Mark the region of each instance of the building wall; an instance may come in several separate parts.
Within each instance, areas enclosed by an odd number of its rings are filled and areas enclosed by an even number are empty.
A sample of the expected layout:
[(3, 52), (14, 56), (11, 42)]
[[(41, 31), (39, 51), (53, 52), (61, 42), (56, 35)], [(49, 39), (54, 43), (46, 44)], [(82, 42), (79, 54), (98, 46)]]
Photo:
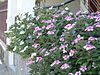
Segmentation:
[(6, 42), (6, 38), (4, 32), (7, 28), (6, 22), (7, 16), (7, 1), (6, 1), (0, 5), (0, 39), (5, 42)]
[[(46, 2), (42, 3), (41, 1), (41, 5), (42, 7), (45, 6), (43, 7), (51, 6), (60, 5), (60, 4), (65, 2), (66, 1), (71, 1), (69, 0), (46, 0)], [(71, 12), (76, 13), (78, 10), (79, 12), (80, 6), (80, 0), (76, 0), (72, 2), (67, 4), (67, 5)]]
[(78, 11), (80, 10), (80, 0), (76, 0), (68, 4), (68, 6), (71, 12), (75, 13), (74, 14)]

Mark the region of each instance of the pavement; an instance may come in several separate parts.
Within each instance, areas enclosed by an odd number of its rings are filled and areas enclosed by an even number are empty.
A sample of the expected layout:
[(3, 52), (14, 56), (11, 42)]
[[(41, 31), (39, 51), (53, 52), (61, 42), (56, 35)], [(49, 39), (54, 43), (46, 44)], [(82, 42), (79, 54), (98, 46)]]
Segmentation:
[(7, 66), (4, 64), (0, 64), (0, 75), (15, 75), (12, 69), (11, 69)]

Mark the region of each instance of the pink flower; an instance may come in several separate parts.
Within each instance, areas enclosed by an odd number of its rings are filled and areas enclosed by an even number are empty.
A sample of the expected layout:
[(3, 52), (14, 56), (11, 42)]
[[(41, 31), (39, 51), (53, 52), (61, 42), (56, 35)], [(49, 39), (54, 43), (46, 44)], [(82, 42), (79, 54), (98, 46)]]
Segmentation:
[(91, 41), (97, 40), (97, 38), (93, 37), (89, 37), (88, 40)]
[(53, 23), (49, 25), (48, 24), (46, 28), (47, 30), (54, 27), (54, 24)]
[(39, 56), (39, 57), (36, 58), (36, 62), (39, 62), (43, 60), (43, 58)]
[(96, 17), (92, 15), (88, 15), (88, 18), (93, 19)]
[(65, 60), (69, 59), (69, 56), (68, 55), (64, 55), (63, 58)]
[(81, 66), (80, 69), (82, 72), (86, 71), (87, 69), (87, 67), (85, 66)]
[(83, 39), (84, 38), (79, 35), (77, 35), (77, 37), (74, 41), (75, 43), (79, 43), (77, 42)]
[(41, 29), (38, 25), (36, 28), (35, 26), (35, 31), (40, 31)]
[(50, 53), (51, 52), (46, 51), (44, 56), (48, 56)]
[(75, 25), (76, 24), (67, 24), (64, 28), (69, 30), (73, 28)]
[(47, 27), (43, 26), (42, 25), (42, 29), (45, 29)]
[(43, 34), (39, 32), (38, 35), (39, 36), (41, 36)]
[(64, 18), (68, 21), (70, 21), (74, 19), (75, 18), (70, 17), (72, 16), (67, 16)]
[(57, 47), (53, 47), (53, 48), (49, 50), (50, 52), (55, 51)]
[(62, 38), (61, 36), (60, 41), (62, 41), (63, 43), (64, 39), (63, 36)]
[(51, 23), (52, 23), (52, 20), (42, 20), (43, 23), (48, 23), (46, 24)]
[(96, 27), (100, 27), (100, 23), (96, 23)]
[(62, 43), (60, 47), (58, 48), (60, 49), (64, 49), (69, 46), (68, 45), (68, 44), (63, 45)]
[(33, 62), (31, 58), (29, 58), (26, 64), (29, 65), (31, 65)]
[(95, 21), (100, 21), (100, 15), (96, 15), (95, 17), (94, 15)]
[(69, 65), (65, 63), (66, 64), (63, 64), (60, 68), (63, 70), (69, 68)]
[(40, 45), (38, 44), (36, 44), (36, 43), (32, 45), (32, 47), (36, 48)]
[(87, 31), (93, 31), (94, 29), (94, 27), (93, 26), (89, 26), (84, 30)]
[(56, 60), (49, 66), (53, 67), (51, 66), (57, 65), (61, 63), (59, 60)]
[(81, 75), (81, 73), (82, 72), (78, 71), (74, 74), (77, 75)]
[(54, 34), (54, 31), (48, 31), (47, 34), (49, 35)]
[(69, 55), (70, 56), (72, 56), (78, 51), (74, 50), (70, 50)]
[(69, 73), (68, 75), (75, 75), (73, 73)]
[(83, 48), (87, 50), (92, 50), (90, 49), (96, 48), (96, 47), (90, 44), (88, 44), (83, 47)]

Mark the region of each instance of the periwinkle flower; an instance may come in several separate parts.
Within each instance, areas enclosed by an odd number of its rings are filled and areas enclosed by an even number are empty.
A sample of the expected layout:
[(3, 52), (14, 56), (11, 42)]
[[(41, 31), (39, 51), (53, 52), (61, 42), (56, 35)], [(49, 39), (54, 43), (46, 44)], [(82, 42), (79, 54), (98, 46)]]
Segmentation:
[(55, 27), (53, 23), (52, 23), (46, 26), (47, 31), (48, 30), (51, 28)]
[(48, 31), (47, 34), (50, 35), (54, 34), (54, 31)]
[(72, 73), (68, 73), (68, 75), (75, 75)]
[(33, 61), (30, 57), (26, 63), (26, 65), (30, 65), (34, 62)]
[(40, 31), (41, 29), (38, 25), (36, 28), (35, 26), (35, 31)]
[(80, 35), (78, 34), (75, 40), (73, 41), (76, 43), (77, 43), (84, 38), (80, 36), (82, 35)]
[(34, 43), (32, 46), (32, 47), (37, 48), (39, 45), (40, 44)]
[(41, 36), (43, 34), (40, 32), (39, 31), (38, 36)]
[(90, 44), (85, 44), (87, 45), (83, 46), (84, 49), (89, 50), (96, 48), (96, 47)]
[(81, 75), (81, 73), (82, 72), (78, 71), (74, 74), (77, 75)]
[(93, 31), (94, 29), (94, 27), (93, 26), (89, 26), (87, 27), (86, 27), (85, 31)]
[(46, 51), (44, 56), (48, 56), (50, 53), (51, 52)]
[(64, 49), (69, 46), (67, 45), (69, 44), (63, 44), (65, 45), (61, 44), (62, 45), (58, 48), (60, 49)]
[(74, 50), (70, 50), (69, 52), (69, 56), (72, 56), (78, 51)]
[(36, 62), (39, 62), (43, 60), (44, 59), (40, 56), (38, 57), (36, 57)]
[(66, 15), (65, 20), (70, 21), (74, 19), (75, 18), (70, 17), (72, 16), (67, 16)]
[(89, 37), (88, 40), (91, 41), (97, 40), (97, 38), (93, 37)]
[(65, 60), (69, 59), (69, 55), (64, 55), (63, 58)]
[(100, 23), (96, 23), (95, 27), (100, 27)]
[(49, 66), (53, 67), (51, 66), (57, 65), (61, 63), (60, 60), (56, 60)]
[(67, 24), (64, 28), (69, 30), (73, 28), (75, 25), (76, 24)]
[(66, 69), (70, 67), (69, 64), (66, 63), (64, 64), (60, 67), (62, 70)]
[(62, 41), (63, 43), (64, 39), (63, 36), (62, 38), (61, 36), (60, 41)]
[(85, 66), (81, 66), (80, 69), (83, 73), (84, 72), (87, 70), (87, 67)]

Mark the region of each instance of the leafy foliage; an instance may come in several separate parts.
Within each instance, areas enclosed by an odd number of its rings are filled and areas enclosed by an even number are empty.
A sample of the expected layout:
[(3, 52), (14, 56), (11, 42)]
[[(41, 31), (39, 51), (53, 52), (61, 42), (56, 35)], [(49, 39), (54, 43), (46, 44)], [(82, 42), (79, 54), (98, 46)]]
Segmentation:
[(28, 13), (24, 15), (24, 17), (21, 15), (16, 17), (15, 24), (14, 24), (10, 27), (9, 32), (6, 33), (9, 38), (10, 38), (11, 42), (9, 46), (9, 50), (20, 54), (24, 57), (29, 58), (27, 63), (31, 69), (30, 74), (31, 75), (74, 75), (72, 74), (79, 75), (99, 75), (100, 73), (100, 63), (99, 65), (100, 59), (100, 41), (98, 37), (100, 36), (100, 12), (92, 13), (88, 15), (81, 15), (81, 12), (76, 13), (76, 15), (74, 15), (68, 11), (63, 9), (64, 10), (47, 9), (43, 9), (37, 8), (39, 9), (35, 9), (35, 13), (37, 13), (37, 15), (35, 17), (31, 15), (28, 14)]

